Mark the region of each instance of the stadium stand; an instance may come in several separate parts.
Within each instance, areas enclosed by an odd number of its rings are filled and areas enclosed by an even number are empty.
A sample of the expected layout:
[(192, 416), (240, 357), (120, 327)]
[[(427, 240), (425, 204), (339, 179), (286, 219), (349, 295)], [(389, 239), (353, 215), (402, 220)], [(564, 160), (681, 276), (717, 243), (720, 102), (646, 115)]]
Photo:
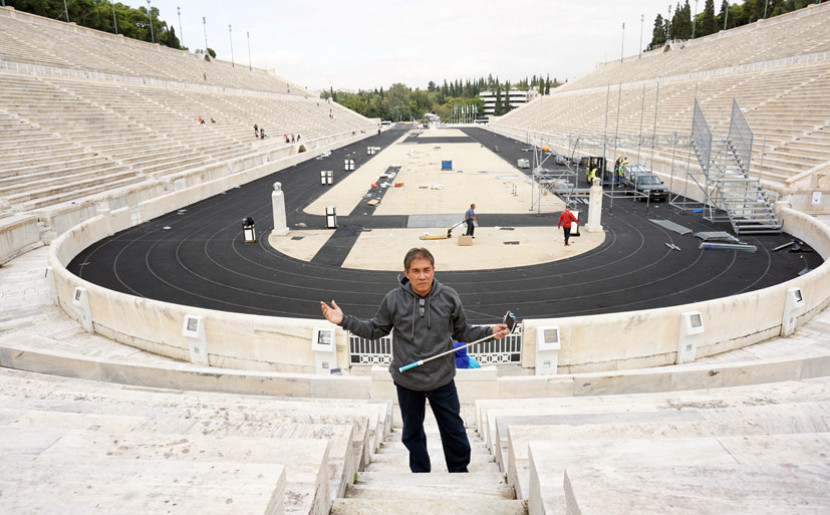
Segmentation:
[[(819, 100), (830, 94), (830, 33), (825, 29), (830, 21), (830, 8), (823, 3), (771, 19), (690, 41), (675, 43), (619, 61), (601, 63), (593, 70), (527, 106), (515, 110), (491, 122), (493, 130), (530, 141), (528, 135), (536, 133), (557, 136), (638, 135), (690, 135), (694, 100), (699, 101), (713, 134), (725, 136), (728, 131), (732, 99), (736, 98), (754, 133), (750, 175), (760, 177), (764, 187), (784, 195), (795, 191), (790, 179), (830, 162), (830, 134), (825, 129), (830, 121), (830, 104)], [(684, 152), (673, 152), (671, 146), (659, 139), (652, 159), (650, 144), (642, 149), (629, 146), (617, 150), (631, 157), (635, 152), (642, 161), (648, 160), (655, 171), (667, 177), (675, 171), (699, 165)]]
[[(305, 97), (317, 98), (319, 94), (279, 77), (268, 71), (260, 69), (251, 70), (243, 66), (237, 67), (226, 61), (204, 59), (204, 55), (191, 53), (63, 23), (33, 16), (9, 8), (0, 11), (0, 19), (4, 17), (0, 58), (9, 63), (38, 65), (39, 72), (90, 77), (97, 75), (110, 75), (113, 80), (143, 83), (158, 81), (295, 95)], [(31, 37), (33, 30), (39, 35), (35, 41)], [(50, 72), (47, 67), (53, 67), (61, 71)]]
[[(338, 105), (320, 100), (318, 92), (311, 92), (263, 70), (250, 70), (180, 51), (44, 19), (0, 7), (0, 26), (4, 45), (0, 46), (0, 86), (4, 92), (0, 105), (0, 141), (12, 149), (0, 166), (0, 208), (13, 214), (35, 213), (41, 224), (40, 232), (59, 233), (102, 210), (134, 205), (163, 193), (255, 169), (260, 176), (352, 141), (377, 130), (377, 124)], [(269, 139), (254, 140), (253, 124), (266, 128)], [(301, 134), (301, 143), (286, 145), (282, 134)], [(0, 259), (6, 259), (23, 247), (0, 251)], [(39, 34), (37, 43), (31, 41), (32, 30)]]
[[(86, 511), (90, 506), (117, 512), (160, 511), (167, 506), (177, 511), (327, 513), (334, 498), (341, 497), (356, 471), (365, 467), (369, 456), (379, 448), (391, 422), (391, 403), (373, 403), (362, 401), (305, 399), (283, 400), (273, 397), (236, 395), (136, 387), (29, 373), (0, 368), (2, 454), (8, 466), (0, 475), (4, 509), (17, 512), (38, 511), (48, 506), (61, 506), (71, 511)], [(202, 493), (187, 492), (195, 487)]]
[[(368, 376), (320, 376), (204, 367), (153, 355), (87, 332), (58, 305), (44, 269), (48, 248), (30, 249), (99, 212), (134, 206), (159, 194), (232, 175), (263, 176), (300, 158), (299, 145), (285, 145), (281, 133), (301, 133), (309, 155), (358, 139), (376, 124), (268, 72), (244, 68), (0, 8), (0, 141), (8, 151), (0, 165), (0, 261), (15, 258), (0, 270), (0, 504), (12, 512), (105, 510), (123, 512), (415, 513), (581, 513), (694, 511), (698, 513), (798, 511), (818, 514), (830, 506), (828, 446), (830, 315), (822, 311), (790, 336), (686, 365), (544, 377), (501, 375), (492, 367), (458, 374), (464, 409), (475, 451), (468, 478), (449, 477), (435, 460), (436, 473), (415, 478), (406, 471), (406, 457), (391, 404), (394, 389), (387, 372), (376, 366)], [(654, 119), (658, 82), (657, 132), (688, 134), (693, 99), (698, 96), (713, 127), (723, 128), (736, 95), (764, 145), (752, 159), (766, 186), (785, 194), (794, 178), (830, 160), (827, 136), (828, 51), (827, 4), (749, 26), (609, 64), (492, 123), (496, 131), (524, 138), (529, 132), (602, 134), (607, 98), (623, 98), (609, 104), (608, 120), (620, 119), (620, 132), (637, 133), (641, 119)], [(427, 419), (432, 455), (439, 457), (437, 427)], [(272, 139), (252, 140), (252, 123), (266, 127)], [(671, 153), (662, 147), (653, 162), (667, 162)], [(242, 173), (269, 164), (258, 175)]]
[[(2, 284), (0, 332), (0, 435), (0, 452), (6, 465), (0, 472), (4, 506), (21, 512), (61, 504), (82, 510), (93, 502), (128, 510), (154, 509), (166, 500), (182, 511), (205, 508), (212, 512), (264, 511), (269, 499), (279, 498), (286, 513), (335, 513), (527, 513), (561, 513), (576, 506), (587, 512), (609, 512), (629, 505), (632, 510), (663, 512), (672, 508), (719, 514), (728, 503), (747, 503), (746, 511), (778, 512), (795, 499), (806, 512), (820, 512), (827, 503), (827, 418), (830, 402), (827, 368), (830, 361), (830, 313), (824, 311), (789, 337), (692, 363), (650, 369), (556, 376), (501, 376), (492, 368), (459, 371), (457, 379), (473, 450), (469, 476), (449, 476), (442, 467), (438, 430), (430, 415), (425, 423), (436, 471), (416, 478), (407, 473), (407, 453), (400, 441), (400, 420), (389, 402), (395, 390), (385, 369), (374, 366), (370, 376), (328, 376), (247, 371), (192, 365), (135, 349), (86, 332), (55, 305), (41, 270), (45, 247), (15, 259), (12, 267), (0, 269)], [(615, 492), (611, 499), (596, 492), (591, 483)], [(184, 481), (192, 489), (189, 494), (176, 487)], [(117, 469), (114, 477), (99, 471)]]

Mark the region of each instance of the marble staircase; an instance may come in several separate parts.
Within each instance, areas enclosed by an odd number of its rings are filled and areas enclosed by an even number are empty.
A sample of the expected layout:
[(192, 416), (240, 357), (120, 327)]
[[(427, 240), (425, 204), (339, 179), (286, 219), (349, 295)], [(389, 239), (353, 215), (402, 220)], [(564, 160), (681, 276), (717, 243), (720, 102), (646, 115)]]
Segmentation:
[(444, 461), (437, 425), (429, 409), (425, 425), (433, 471), (427, 474), (411, 474), (408, 464), (408, 452), (400, 440), (401, 428), (395, 427), (389, 438), (372, 458), (372, 462), (362, 471), (358, 473), (354, 484), (348, 486), (344, 497), (335, 500), (331, 511), (331, 515), (410, 514), (434, 513), (516, 515), (525, 513), (525, 504), (520, 500), (516, 500), (514, 491), (500, 471), (484, 442), (475, 430), (467, 429), (472, 448), (472, 456), (468, 474), (449, 474)]

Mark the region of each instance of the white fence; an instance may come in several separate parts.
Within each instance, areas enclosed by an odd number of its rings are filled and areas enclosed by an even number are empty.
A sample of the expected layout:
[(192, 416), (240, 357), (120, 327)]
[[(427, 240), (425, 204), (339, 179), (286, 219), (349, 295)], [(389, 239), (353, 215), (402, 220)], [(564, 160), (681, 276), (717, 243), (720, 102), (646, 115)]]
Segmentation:
[[(522, 327), (520, 323), (513, 334), (498, 340), (489, 340), (478, 344), (468, 349), (468, 355), (474, 358), (482, 365), (521, 364), (522, 338)], [(393, 341), (392, 335), (372, 340), (349, 333), (348, 337), (349, 347), (349, 361), (351, 366), (368, 365), (390, 365)]]

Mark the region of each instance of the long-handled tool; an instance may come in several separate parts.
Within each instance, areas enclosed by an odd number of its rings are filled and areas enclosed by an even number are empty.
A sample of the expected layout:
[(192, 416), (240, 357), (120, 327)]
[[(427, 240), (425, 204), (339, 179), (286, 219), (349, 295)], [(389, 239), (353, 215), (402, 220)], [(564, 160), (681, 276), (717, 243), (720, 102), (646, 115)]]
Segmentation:
[[(428, 362), (455, 352), (472, 346), (479, 343), (495, 338), (496, 335), (490, 335), (480, 339), (435, 355), (431, 357), (400, 367), (399, 370), (402, 373), (413, 368), (420, 366)], [(517, 320), (514, 314), (510, 310), (504, 315), (503, 323), (508, 326), (509, 331), (508, 335), (512, 333), (517, 323)]]
[(467, 222), (463, 220), (456, 224), (446, 230), (446, 234), (430, 235), (426, 234), (419, 237), (422, 240), (427, 240), (446, 239), (450, 238), (453, 229)]

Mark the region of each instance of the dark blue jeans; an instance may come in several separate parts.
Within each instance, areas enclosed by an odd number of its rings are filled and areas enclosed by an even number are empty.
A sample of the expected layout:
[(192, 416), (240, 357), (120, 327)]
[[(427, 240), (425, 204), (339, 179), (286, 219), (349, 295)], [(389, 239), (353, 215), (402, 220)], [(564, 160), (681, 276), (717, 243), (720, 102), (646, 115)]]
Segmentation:
[(409, 452), (410, 468), (412, 472), (431, 472), (431, 465), (427, 447), (427, 439), (423, 427), (426, 400), (429, 399), (429, 403), (438, 424), (446, 463), (449, 472), (466, 472), (471, 456), (471, 448), (460, 412), (460, 405), (454, 381), (431, 392), (414, 391), (396, 384), (397, 392), (403, 423), (402, 441)]

